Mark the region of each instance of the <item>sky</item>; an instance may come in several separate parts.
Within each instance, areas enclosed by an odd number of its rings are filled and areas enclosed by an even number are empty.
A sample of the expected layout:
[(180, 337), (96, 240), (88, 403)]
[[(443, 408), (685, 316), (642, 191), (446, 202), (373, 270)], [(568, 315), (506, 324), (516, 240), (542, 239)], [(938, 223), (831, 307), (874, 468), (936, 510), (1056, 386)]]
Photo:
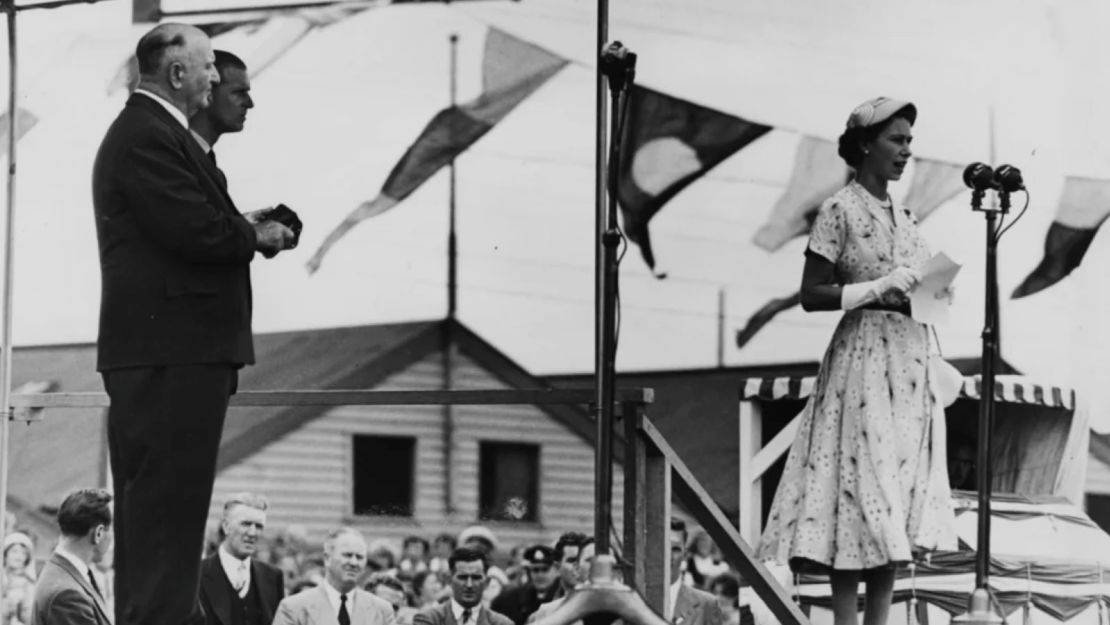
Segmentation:
[[(1108, 9), (1094, 1), (1013, 3), (1000, 0), (830, 3), (811, 0), (786, 3), (722, 0), (612, 0), (610, 34), (639, 54), (637, 81), (647, 86), (775, 128), (672, 199), (652, 223), (653, 243), (666, 280), (652, 278), (633, 247), (621, 260), (619, 371), (717, 366), (719, 298), (725, 302), (725, 366), (818, 361), (839, 316), (835, 313), (785, 312), (743, 349), (735, 348), (733, 334), (765, 301), (797, 290), (805, 241), (799, 239), (770, 254), (750, 243), (790, 177), (796, 145), (803, 134), (835, 140), (853, 106), (877, 94), (913, 100), (921, 111), (914, 129), (916, 154), (960, 164), (981, 161), (1022, 167), (1032, 197), (1028, 213), (1004, 238), (999, 249), (1003, 358), (1038, 380), (1070, 385), (1101, 408), (1110, 364), (1110, 293), (1101, 277), (1110, 263), (1110, 234), (1100, 233), (1079, 270), (1058, 286), (1020, 301), (1005, 297), (1038, 262), (1065, 175), (1110, 176), (1110, 132), (1099, 105), (1107, 100)], [(255, 101), (243, 133), (222, 137), (217, 147), (234, 198), (242, 211), (284, 202), (299, 212), (306, 225), (300, 248), (254, 265), (256, 333), (440, 318), (446, 313), (447, 175), (441, 172), (391, 212), (363, 223), (337, 245), (311, 277), (303, 265), (329, 230), (359, 203), (373, 197), (401, 154), (449, 98), (449, 35), (459, 34), (459, 101), (478, 95), (483, 37), (491, 25), (567, 58), (572, 62), (458, 160), (459, 318), (534, 374), (589, 372), (594, 361), (594, 135), (596, 4), (585, 0), (482, 1), (381, 7), (306, 34), (300, 15), (215, 40), (253, 63), (280, 42), (297, 41), (253, 80)], [(118, 1), (23, 14), (19, 42), (20, 103), (40, 118), (17, 152), (14, 328), (17, 345), (94, 341), (100, 282), (88, 187), (96, 145), (126, 96), (112, 81), (145, 27), (129, 24), (130, 2)], [(937, 329), (946, 356), (977, 356), (983, 317), (983, 217), (970, 211), (966, 192), (940, 208), (921, 225), (931, 245), (963, 263), (950, 323)], [(166, 0), (166, 8), (201, 8), (207, 0)], [(208, 6), (245, 6), (255, 0), (209, 0)], [(911, 172), (894, 187), (896, 200), (908, 187)]]

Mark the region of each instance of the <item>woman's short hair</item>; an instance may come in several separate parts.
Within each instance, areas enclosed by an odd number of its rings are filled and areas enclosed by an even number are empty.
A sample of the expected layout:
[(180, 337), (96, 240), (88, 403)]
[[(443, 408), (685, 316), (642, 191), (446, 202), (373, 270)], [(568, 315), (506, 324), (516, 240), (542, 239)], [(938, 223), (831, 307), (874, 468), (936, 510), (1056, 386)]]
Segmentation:
[(856, 168), (864, 158), (863, 145), (873, 140), (896, 119), (904, 119), (913, 125), (916, 115), (908, 106), (893, 114), (883, 122), (867, 126), (848, 127), (838, 138), (838, 154), (849, 166)]

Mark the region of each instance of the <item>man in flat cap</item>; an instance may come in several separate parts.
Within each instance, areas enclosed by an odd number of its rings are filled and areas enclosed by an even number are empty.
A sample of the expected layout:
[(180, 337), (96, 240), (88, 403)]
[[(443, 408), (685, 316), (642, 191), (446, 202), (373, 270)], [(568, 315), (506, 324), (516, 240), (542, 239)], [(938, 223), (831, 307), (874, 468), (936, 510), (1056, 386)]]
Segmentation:
[(491, 603), (491, 609), (511, 618), (515, 625), (524, 625), (530, 615), (536, 611), (540, 605), (555, 598), (559, 587), (556, 583), (558, 571), (555, 566), (555, 551), (545, 545), (534, 545), (524, 551), (523, 556), (528, 575), (526, 580), (519, 584), (503, 590)]

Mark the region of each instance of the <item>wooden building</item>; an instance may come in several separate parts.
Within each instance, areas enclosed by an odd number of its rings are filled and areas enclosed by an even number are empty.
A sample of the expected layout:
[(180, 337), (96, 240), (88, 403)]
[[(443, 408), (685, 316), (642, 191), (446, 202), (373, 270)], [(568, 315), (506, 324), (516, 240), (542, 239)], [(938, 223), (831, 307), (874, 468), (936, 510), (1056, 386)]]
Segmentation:
[[(270, 501), (269, 526), (275, 529), (298, 525), (314, 541), (341, 524), (357, 526), (371, 539), (384, 538), (396, 543), (411, 533), (429, 538), (479, 523), (491, 528), (503, 546), (553, 540), (570, 529), (592, 533), (594, 514), (594, 425), (583, 406), (494, 406), (419, 406), (271, 407), (231, 408), (225, 426), (212, 505), (212, 520), (218, 519), (224, 497), (243, 489), (264, 494)], [(446, 387), (446, 352), (450, 351), (452, 389), (526, 389), (546, 386), (462, 324), (448, 321), (431, 321), (256, 335), (257, 364), (240, 371), (240, 390), (348, 389), (441, 390)], [(72, 488), (108, 484), (104, 412), (99, 409), (59, 409), (44, 411), (28, 424), (16, 423), (13, 428), (10, 483), (12, 495), (34, 509), (52, 509)], [(16, 384), (38, 383), (63, 392), (103, 390), (96, 370), (94, 344), (17, 349), (14, 371)], [(615, 471), (613, 516), (620, 527), (622, 490), (619, 469)]]

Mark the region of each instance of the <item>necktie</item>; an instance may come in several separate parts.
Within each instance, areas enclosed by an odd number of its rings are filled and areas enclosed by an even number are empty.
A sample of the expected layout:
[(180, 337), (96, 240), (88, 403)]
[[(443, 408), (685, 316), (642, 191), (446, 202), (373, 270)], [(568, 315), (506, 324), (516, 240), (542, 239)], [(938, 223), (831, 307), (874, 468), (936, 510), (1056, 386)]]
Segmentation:
[(461, 625), (467, 625), (471, 619), (472, 613), (470, 608), (465, 608), (462, 614), (462, 621)]
[(87, 575), (91, 585), (95, 592), (102, 598), (104, 597), (100, 589), (93, 573), (91, 569), (87, 569)]
[(338, 621), (339, 625), (350, 625), (351, 622), (349, 613), (347, 607), (347, 594), (341, 594), (341, 602), (338, 617)]
[(237, 572), (236, 579), (234, 583), (234, 587), (240, 597), (244, 596), (246, 593), (246, 589), (248, 581), (248, 573), (246, 560), (240, 562), (237, 568)]
[(214, 152), (215, 151), (210, 149), (207, 153), (209, 157), (213, 164), (218, 166), (216, 157)]

